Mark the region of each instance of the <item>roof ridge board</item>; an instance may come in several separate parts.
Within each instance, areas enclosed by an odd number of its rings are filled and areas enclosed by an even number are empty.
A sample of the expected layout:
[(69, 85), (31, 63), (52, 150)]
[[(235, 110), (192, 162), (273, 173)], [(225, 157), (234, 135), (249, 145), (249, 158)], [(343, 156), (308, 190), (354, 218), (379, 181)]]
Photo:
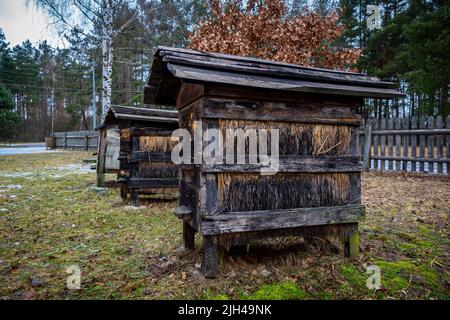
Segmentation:
[(301, 69), (334, 73), (351, 75), (364, 76), (369, 77), (363, 73), (329, 69), (314, 67), (310, 67), (294, 64), (258, 58), (248, 57), (218, 53), (212, 53), (182, 48), (175, 48), (163, 46), (159, 46), (154, 56), (160, 56), (161, 52), (167, 51), (170, 52), (178, 52), (182, 53), (202, 56), (206, 56), (214, 58), (222, 58), (235, 61), (243, 61), (259, 63), (271, 65), (276, 65)]
[(161, 109), (145, 108), (135, 107), (123, 106), (113, 105), (110, 109), (119, 108), (131, 109), (140, 110), (152, 112), (158, 112), (172, 114), (178, 114), (178, 111), (174, 110)]
[[(271, 89), (293, 91), (316, 92), (328, 93), (332, 94), (338, 92), (337, 94), (362, 96), (363, 97), (373, 97), (377, 96), (390, 97), (397, 96), (395, 97), (403, 96), (403, 94), (399, 93), (394, 89), (371, 87), (359, 87), (346, 84), (319, 84), (314, 82), (302, 80), (290, 80), (295, 82), (291, 84), (288, 79), (280, 79), (273, 81), (267, 81), (268, 76), (258, 75), (252, 75), (257, 81), (250, 87), (269, 88), (266, 86), (257, 85), (260, 82), (270, 83), (280, 85), (282, 87), (271, 87)], [(194, 75), (195, 73), (200, 74), (204, 73), (195, 68), (188, 66), (169, 64), (168, 67), (172, 74), (177, 77), (193, 80), (204, 81), (202, 78)], [(246, 86), (246, 84), (239, 84), (236, 79), (242, 80), (244, 78), (234, 76), (233, 82), (228, 82), (225, 78), (233, 78), (233, 74), (232, 73), (220, 70), (215, 70), (216, 74), (219, 78), (221, 77), (224, 79), (210, 79), (207, 81), (214, 83), (226, 83)], [(310, 84), (314, 84), (314, 86), (310, 86)]]
[[(353, 83), (362, 86), (372, 86), (384, 88), (395, 88), (395, 84), (393, 82), (379, 81), (375, 81), (367, 79), (342, 77), (338, 77), (332, 74), (303, 74), (296, 72), (299, 70), (286, 70), (286, 67), (282, 70), (278, 70), (270, 68), (262, 69), (254, 66), (233, 64), (229, 65), (226, 65), (222, 63), (209, 64), (208, 61), (200, 60), (190, 60), (186, 58), (171, 56), (164, 56), (164, 61), (169, 63), (182, 64), (197, 67), (203, 66), (207, 69), (214, 69), (221, 70), (234, 69), (238, 72), (253, 74), (260, 74), (259, 70), (267, 72), (266, 76), (271, 76), (283, 78), (306, 79), (310, 81), (322, 82), (325, 81), (337, 83)], [(242, 70), (237, 70), (239, 68)]]

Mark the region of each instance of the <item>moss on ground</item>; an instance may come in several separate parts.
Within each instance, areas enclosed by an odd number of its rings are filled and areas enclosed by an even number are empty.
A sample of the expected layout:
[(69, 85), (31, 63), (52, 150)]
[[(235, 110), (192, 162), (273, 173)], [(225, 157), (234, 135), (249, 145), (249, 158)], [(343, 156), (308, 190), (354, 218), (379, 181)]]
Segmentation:
[(255, 300), (302, 300), (307, 298), (308, 294), (303, 290), (299, 288), (297, 283), (293, 282), (281, 282), (283, 283), (267, 284), (262, 286), (258, 290), (254, 292), (249, 295), (242, 295), (242, 299)]

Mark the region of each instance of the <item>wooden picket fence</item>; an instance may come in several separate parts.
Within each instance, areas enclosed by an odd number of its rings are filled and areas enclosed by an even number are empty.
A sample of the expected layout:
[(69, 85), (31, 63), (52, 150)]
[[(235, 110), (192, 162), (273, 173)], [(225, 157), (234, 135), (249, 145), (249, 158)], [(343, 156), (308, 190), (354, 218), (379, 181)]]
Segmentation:
[(445, 122), (442, 116), (435, 117), (389, 118), (370, 119), (366, 121), (360, 132), (361, 138), (361, 153), (367, 168), (377, 171), (390, 171), (423, 172), (438, 174), (448, 174), (449, 170), (450, 156), (450, 116), (447, 117)]
[(77, 131), (75, 132), (57, 132), (53, 134), (54, 142), (53, 148), (58, 149), (83, 150), (86, 151), (93, 151), (97, 150), (98, 146), (98, 135), (96, 131)]

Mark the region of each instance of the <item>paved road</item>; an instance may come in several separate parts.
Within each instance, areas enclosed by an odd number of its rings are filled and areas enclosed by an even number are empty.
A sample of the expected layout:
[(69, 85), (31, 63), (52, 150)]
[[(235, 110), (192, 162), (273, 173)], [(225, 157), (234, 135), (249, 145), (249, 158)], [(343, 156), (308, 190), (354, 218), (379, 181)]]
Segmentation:
[(9, 147), (1, 147), (0, 145), (0, 156), (8, 156), (12, 155), (29, 154), (50, 153), (52, 153), (56, 151), (46, 150), (45, 145), (44, 143), (31, 143), (29, 144), (13, 144)]

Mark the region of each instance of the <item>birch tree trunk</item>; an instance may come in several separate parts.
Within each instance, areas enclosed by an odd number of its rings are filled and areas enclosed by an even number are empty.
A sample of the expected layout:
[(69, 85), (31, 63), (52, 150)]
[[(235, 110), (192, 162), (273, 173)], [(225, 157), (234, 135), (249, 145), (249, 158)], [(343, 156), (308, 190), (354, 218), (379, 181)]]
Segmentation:
[(102, 41), (102, 120), (103, 120), (111, 106), (112, 88), (112, 79), (113, 57), (113, 46), (112, 48), (113, 40), (113, 11), (112, 0), (104, 0), (102, 8), (103, 12), (103, 28)]

